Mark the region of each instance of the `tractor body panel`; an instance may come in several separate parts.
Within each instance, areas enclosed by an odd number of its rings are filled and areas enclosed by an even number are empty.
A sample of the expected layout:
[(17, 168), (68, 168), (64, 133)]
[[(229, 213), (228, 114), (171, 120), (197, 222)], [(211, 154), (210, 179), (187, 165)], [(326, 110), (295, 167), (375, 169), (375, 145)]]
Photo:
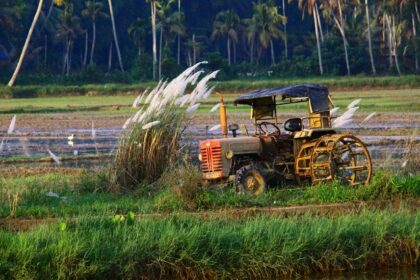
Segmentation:
[(231, 174), (232, 163), (235, 157), (246, 155), (261, 155), (262, 151), (262, 145), (260, 139), (256, 137), (240, 137), (236, 138), (231, 138), (211, 139), (200, 142), (200, 151), (201, 165), (203, 173), (203, 178), (206, 180), (214, 180), (226, 178)]

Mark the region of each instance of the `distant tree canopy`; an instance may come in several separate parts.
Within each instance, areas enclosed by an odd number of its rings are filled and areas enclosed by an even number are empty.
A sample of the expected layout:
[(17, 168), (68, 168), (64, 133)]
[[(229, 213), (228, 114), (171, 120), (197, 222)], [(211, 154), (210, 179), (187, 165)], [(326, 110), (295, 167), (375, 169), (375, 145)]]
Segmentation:
[[(226, 0), (44, 0), (42, 11), (34, 30), (22, 67), (22, 76), (74, 77), (93, 82), (109, 79), (118, 81), (158, 79), (172, 77), (182, 69), (200, 60), (209, 60), (209, 68), (222, 68), (221, 78), (229, 79), (244, 76), (293, 76), (418, 73), (419, 32), (420, 18), (418, 0), (391, 0), (387, 1), (359, 0), (262, 0), (254, 1)], [(35, 0), (2, 0), (0, 6), (0, 78), (3, 82), (10, 76), (15, 67), (39, 2)], [(155, 29), (156, 40), (151, 39)]]

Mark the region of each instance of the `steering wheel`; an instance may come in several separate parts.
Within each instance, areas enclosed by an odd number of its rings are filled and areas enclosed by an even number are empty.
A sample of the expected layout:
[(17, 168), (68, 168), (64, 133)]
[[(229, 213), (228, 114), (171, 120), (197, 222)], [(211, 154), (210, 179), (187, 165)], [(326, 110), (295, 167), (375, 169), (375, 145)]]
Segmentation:
[(256, 125), (258, 126), (258, 127), (261, 132), (267, 136), (280, 137), (281, 133), (279, 128), (274, 123), (268, 122), (262, 122)]

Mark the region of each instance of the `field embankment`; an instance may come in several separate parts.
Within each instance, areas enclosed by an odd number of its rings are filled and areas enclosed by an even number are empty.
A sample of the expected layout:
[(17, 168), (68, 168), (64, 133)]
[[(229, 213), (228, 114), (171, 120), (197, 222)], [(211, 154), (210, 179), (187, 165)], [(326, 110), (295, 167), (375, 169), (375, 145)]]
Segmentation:
[[(407, 75), (405, 76), (393, 76), (375, 77), (365, 76), (343, 77), (324, 77), (302, 78), (290, 78), (276, 79), (272, 78), (264, 79), (257, 79), (251, 78), (247, 79), (212, 82), (217, 85), (217, 90), (224, 92), (236, 93), (264, 88), (277, 87), (281, 87), (298, 84), (312, 83), (321, 84), (329, 87), (330, 90), (344, 90), (389, 89), (411, 89), (420, 87), (420, 76), (416, 75)], [(142, 82), (133, 84), (95, 84), (73, 85), (60, 85), (56, 84), (15, 86), (11, 88), (6, 86), (0, 86), (0, 98), (47, 97), (45, 96), (90, 95), (114, 95), (137, 94), (149, 88), (153, 88), (156, 84), (155, 82)]]

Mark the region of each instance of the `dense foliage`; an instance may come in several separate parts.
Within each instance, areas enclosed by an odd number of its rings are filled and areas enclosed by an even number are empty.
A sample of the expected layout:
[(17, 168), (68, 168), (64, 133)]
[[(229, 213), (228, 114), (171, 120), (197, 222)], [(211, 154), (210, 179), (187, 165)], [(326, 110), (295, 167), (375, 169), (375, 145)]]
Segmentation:
[[(159, 0), (116, 0), (112, 1), (98, 0), (45, 0), (25, 57), (19, 82), (28, 84), (33, 78), (29, 74), (60, 82), (61, 76), (75, 76), (76, 81), (97, 82), (112, 81), (121, 82), (156, 79), (160, 77), (173, 77), (182, 69), (204, 59), (208, 60), (210, 69), (223, 69), (218, 78), (227, 79), (252, 76), (266, 76), (279, 77), (290, 76), (337, 75), (367, 73), (390, 74), (399, 73), (413, 73), (418, 71), (417, 36), (420, 19), (417, 0), (367, 1), (334, 0), (298, 1), (276, 0), (255, 1), (231, 0), (227, 1)], [(0, 80), (6, 83), (16, 65), (39, 1), (2, 0), (0, 6)], [(115, 36), (113, 30), (111, 18), (115, 18)], [(121, 53), (121, 62), (117, 53)]]

